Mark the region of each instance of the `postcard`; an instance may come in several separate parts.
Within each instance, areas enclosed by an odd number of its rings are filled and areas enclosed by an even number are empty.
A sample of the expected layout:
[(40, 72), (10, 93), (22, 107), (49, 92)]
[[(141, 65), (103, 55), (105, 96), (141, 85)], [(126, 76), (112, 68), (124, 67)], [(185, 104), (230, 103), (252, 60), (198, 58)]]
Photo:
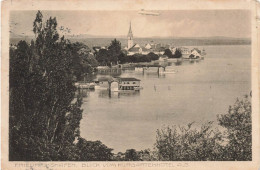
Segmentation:
[(161, 1), (157, 0), (126, 0), (74, 1), (70, 0), (54, 1), (33, 0), (29, 1), (8, 0), (2, 2), (2, 32), (1, 107), (1, 134), (2, 169), (62, 169), (149, 169), (231, 169), (256, 170), (260, 168), (260, 117), (259, 112), (260, 24), (259, 2), (251, 0), (225, 0), (221, 1), (205, 0), (186, 0), (182, 1), (172, 0)]

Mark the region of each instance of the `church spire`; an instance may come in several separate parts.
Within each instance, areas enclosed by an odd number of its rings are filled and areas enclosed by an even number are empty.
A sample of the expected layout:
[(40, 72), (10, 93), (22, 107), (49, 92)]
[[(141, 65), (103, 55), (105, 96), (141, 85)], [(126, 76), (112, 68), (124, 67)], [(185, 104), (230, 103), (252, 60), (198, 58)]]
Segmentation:
[(133, 35), (131, 27), (131, 22), (130, 20), (130, 25), (128, 35), (127, 36), (128, 40), (128, 44), (127, 48), (130, 49), (132, 47), (133, 47), (134, 44), (133, 39)]
[(132, 39), (133, 35), (131, 27), (131, 22), (130, 20), (130, 25), (128, 35), (127, 37), (131, 37)]

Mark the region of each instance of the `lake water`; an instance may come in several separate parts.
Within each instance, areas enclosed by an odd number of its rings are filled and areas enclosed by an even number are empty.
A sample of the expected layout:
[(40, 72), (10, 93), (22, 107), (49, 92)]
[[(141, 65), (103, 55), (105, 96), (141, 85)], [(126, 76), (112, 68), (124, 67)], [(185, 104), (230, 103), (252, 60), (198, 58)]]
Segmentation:
[(120, 151), (123, 152), (127, 149), (133, 148), (139, 150), (148, 148), (152, 149), (155, 142), (156, 130), (166, 125), (183, 125), (195, 121), (195, 126), (198, 126), (207, 121), (217, 121), (216, 115), (219, 114), (227, 113), (228, 106), (233, 104), (237, 97), (242, 98), (245, 94), (249, 94), (251, 90), (251, 46), (247, 45), (239, 45), (235, 46), (205, 46), (206, 54), (205, 60), (198, 62), (183, 61), (180, 65), (173, 64), (165, 69), (173, 69), (179, 71), (175, 74), (167, 74), (163, 76), (159, 76), (154, 72), (142, 74), (142, 72), (136, 72), (133, 70), (122, 71), (121, 77), (134, 77), (140, 79), (143, 89), (139, 93), (119, 95), (113, 92), (110, 99), (106, 90), (97, 90), (89, 92), (87, 97), (84, 98), (84, 102), (82, 107), (84, 110), (80, 126), (81, 136), (89, 140), (99, 140), (109, 147), (114, 149), (115, 153)]

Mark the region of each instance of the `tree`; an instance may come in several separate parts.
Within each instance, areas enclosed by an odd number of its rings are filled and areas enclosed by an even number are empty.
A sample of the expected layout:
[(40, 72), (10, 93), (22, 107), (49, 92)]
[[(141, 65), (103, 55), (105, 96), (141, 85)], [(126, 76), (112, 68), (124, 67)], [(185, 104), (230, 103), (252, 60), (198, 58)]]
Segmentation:
[(109, 47), (108, 48), (110, 56), (110, 62), (117, 64), (118, 62), (118, 58), (121, 53), (121, 44), (119, 40), (118, 42), (115, 38), (112, 42), (111, 40), (111, 43)]
[(77, 145), (79, 151), (80, 161), (111, 161), (113, 156), (112, 151), (114, 149), (109, 148), (103, 144), (99, 141), (88, 141), (82, 138), (79, 138)]
[(129, 58), (126, 54), (122, 52), (123, 53), (120, 53), (119, 57), (118, 55), (118, 60), (120, 64), (122, 64), (128, 62), (129, 62)]
[(146, 55), (150, 58), (152, 59), (150, 60), (158, 60), (159, 58), (160, 57), (156, 54), (152, 52), (151, 52)]
[(156, 144), (155, 144), (158, 154), (159, 160), (168, 161), (196, 161), (217, 160), (219, 159), (218, 154), (221, 150), (221, 146), (220, 144), (221, 140), (221, 136), (220, 132), (212, 130), (212, 122), (208, 122), (202, 126), (200, 130), (195, 129), (197, 128), (192, 128), (192, 122), (185, 127), (181, 127), (177, 128), (176, 126), (171, 127), (167, 127), (163, 129), (157, 131)]
[(9, 160), (31, 161), (38, 160), (50, 161), (51, 160), (76, 160), (77, 156), (74, 152), (75, 145), (73, 143), (75, 138), (79, 136), (79, 124), (82, 117), (81, 103), (81, 99), (77, 98), (76, 102), (72, 103), (76, 89), (74, 85), (73, 75), (70, 68), (72, 61), (72, 45), (62, 37), (60, 39), (56, 29), (57, 25), (56, 18), (50, 17), (44, 25), (42, 22), (42, 14), (38, 10), (34, 24), (33, 30), (36, 37), (36, 43), (30, 46), (24, 41), (19, 42), (17, 50), (10, 54), (10, 116), (9, 120), (10, 136), (10, 145)]
[(139, 151), (134, 150), (136, 149), (127, 149), (125, 153), (119, 152), (118, 153), (114, 155), (113, 160), (116, 161), (157, 161), (158, 159), (156, 154), (158, 154), (154, 151), (149, 150), (151, 149), (146, 149)]
[(178, 47), (173, 55), (173, 58), (181, 58), (182, 56), (181, 48), (180, 50)]
[(114, 155), (113, 160), (116, 161), (124, 161), (125, 159), (125, 153), (119, 152), (118, 153)]
[(156, 143), (155, 145), (159, 160), (174, 161), (200, 161), (204, 160), (219, 161), (248, 161), (252, 160), (252, 131), (251, 108), (251, 104), (247, 96), (242, 100), (237, 100), (234, 105), (229, 107), (229, 110), (227, 114), (218, 115), (218, 122), (220, 126), (225, 127), (227, 131), (221, 132), (216, 129), (212, 129), (212, 122), (209, 122), (203, 125), (200, 130), (193, 128), (192, 130), (192, 123), (185, 127), (181, 127), (177, 128), (176, 126), (171, 127), (167, 127), (160, 130), (157, 130)]
[(149, 149), (143, 149), (145, 150), (138, 151), (139, 160), (144, 161), (158, 161), (158, 157), (156, 151), (152, 151)]
[(172, 53), (170, 49), (165, 49), (164, 54), (165, 55), (169, 57), (167, 58), (173, 58), (173, 57)]
[(96, 60), (98, 61), (100, 65), (110, 65), (110, 55), (108, 50), (104, 49), (100, 49), (96, 56)]
[(70, 45), (72, 45), (73, 58), (72, 61), (72, 65), (71, 69), (76, 77), (76, 81), (77, 79), (78, 81), (83, 79), (83, 76), (93, 73), (95, 69), (98, 65), (98, 63), (94, 56), (90, 54), (90, 50), (89, 47), (82, 43), (77, 42)]
[(140, 158), (136, 150), (134, 149), (128, 149), (127, 151), (126, 149), (125, 156), (125, 160), (128, 161), (139, 161), (140, 159)]
[(226, 127), (226, 136), (228, 143), (225, 147), (222, 155), (225, 160), (235, 161), (243, 161), (248, 160), (246, 161), (252, 160), (252, 129), (251, 108), (251, 103), (248, 98), (247, 96), (242, 100), (237, 100), (234, 105), (229, 107), (228, 114), (226, 114), (218, 115), (218, 119), (219, 125), (224, 127), (225, 129)]

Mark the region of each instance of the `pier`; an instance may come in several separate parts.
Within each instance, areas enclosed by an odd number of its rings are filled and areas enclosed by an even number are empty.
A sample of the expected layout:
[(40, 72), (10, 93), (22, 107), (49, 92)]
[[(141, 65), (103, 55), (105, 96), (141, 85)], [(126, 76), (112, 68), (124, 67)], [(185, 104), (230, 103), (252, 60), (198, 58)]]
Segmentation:
[(160, 68), (164, 68), (163, 69), (164, 72), (166, 68), (166, 66), (159, 65), (153, 64), (136, 64), (135, 67), (139, 68), (137, 67), (142, 68), (143, 75), (145, 73), (145, 69), (149, 68), (148, 69), (151, 67), (153, 67), (157, 68), (158, 78), (160, 74), (159, 75), (160, 69)]

